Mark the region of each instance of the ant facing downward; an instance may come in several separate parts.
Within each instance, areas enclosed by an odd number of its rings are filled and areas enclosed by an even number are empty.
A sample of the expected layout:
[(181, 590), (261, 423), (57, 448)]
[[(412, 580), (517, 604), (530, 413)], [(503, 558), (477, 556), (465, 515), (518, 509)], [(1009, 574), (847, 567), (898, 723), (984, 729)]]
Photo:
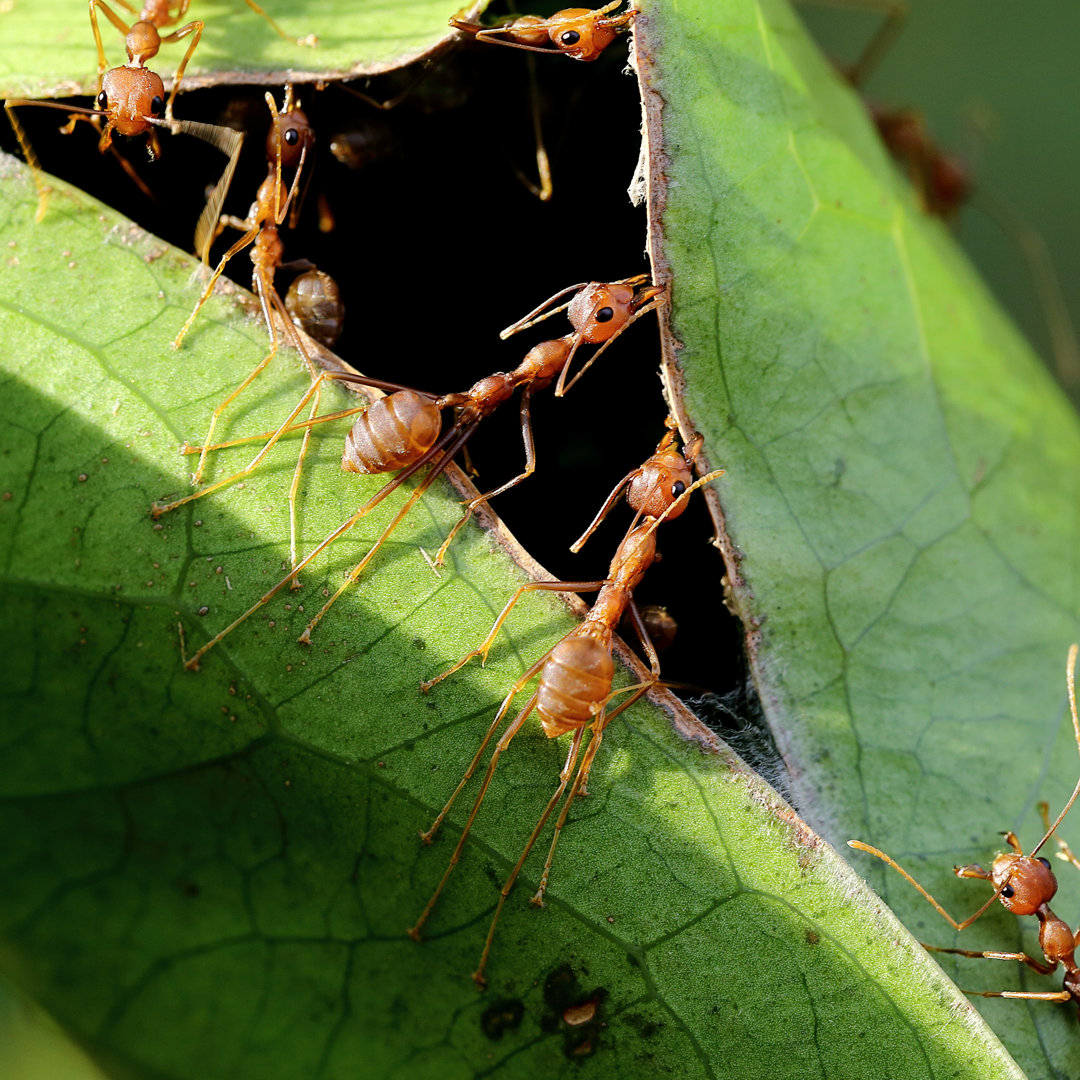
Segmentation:
[[(972, 916), (958, 922), (915, 879), (887, 854), (861, 841), (849, 840), (849, 846), (872, 854), (899, 872), (958, 932), (973, 924), (997, 899), (1014, 915), (1035, 915), (1040, 924), (1039, 941), (1046, 963), (1021, 952), (979, 951), (923, 946), (931, 951), (977, 958), (1016, 960), (1040, 974), (1051, 974), (1060, 964), (1065, 970), (1063, 990), (1054, 992), (1000, 991), (994, 992), (970, 992), (979, 996), (1060, 1002), (1075, 1001), (1080, 1007), (1080, 970), (1074, 953), (1080, 942), (1080, 929), (1075, 933), (1048, 907), (1058, 888), (1049, 860), (1036, 855), (1052, 836), (1080, 794), (1079, 781), (1065, 806), (1051, 825), (1045, 803), (1040, 804), (1046, 831), (1039, 843), (1026, 856), (1014, 832), (1002, 833), (1012, 852), (997, 855), (989, 872), (977, 864), (954, 867), (957, 877), (984, 880), (994, 885), (994, 892)], [(1080, 721), (1077, 716), (1074, 677), (1078, 646), (1074, 644), (1069, 650), (1067, 662), (1067, 687), (1075, 739), (1080, 750)], [(1064, 841), (1059, 840), (1059, 856), (1080, 865)]]
[[(525, 671), (507, 693), (477, 751), (448, 802), (421, 838), (429, 844), (455, 801), (474, 774), (485, 751), (517, 694), (535, 677), (539, 677), (537, 688), (497, 742), (470, 814), (440, 882), (409, 933), (416, 941), (460, 857), (500, 758), (527, 719), (535, 710), (548, 739), (572, 732), (572, 741), (556, 788), (502, 888), (474, 979), (481, 986), (496, 926), (506, 900), (534, 844), (573, 778), (572, 784), (554, 828), (554, 834), (533, 903), (542, 906), (556, 847), (575, 796), (585, 795), (586, 782), (607, 724), (660, 680), (659, 660), (643, 619), (634, 602), (633, 592), (657, 556), (655, 532), (661, 522), (681, 515), (693, 490), (723, 475), (721, 469), (692, 482), (691, 467), (701, 449), (701, 436), (693, 438), (682, 455), (675, 447), (675, 422), (668, 418), (667, 431), (652, 457), (620, 481), (582, 537), (570, 549), (578, 551), (626, 489), (626, 500), (637, 514), (613, 557), (606, 580), (589, 582), (533, 581), (518, 588), (495, 621), (488, 636), (449, 669), (420, 686), (424, 693), (478, 655), (483, 663), (505, 619), (522, 596), (532, 590), (599, 593), (585, 619)], [(624, 613), (628, 613), (651, 666), (649, 679), (612, 692), (614, 665), (612, 657), (614, 631)], [(620, 693), (629, 696), (608, 714), (607, 704)], [(584, 734), (590, 728), (591, 736), (578, 765)]]
[[(342, 468), (365, 475), (401, 470), (351, 516), (326, 537), (263, 597), (186, 661), (188, 669), (197, 669), (200, 657), (286, 586), (319, 554), (347, 532), (397, 488), (426, 465), (431, 467), (371, 548), (306, 627), (299, 640), (308, 644), (311, 632), (344, 591), (357, 580), (383, 543), (488, 416), (522, 387), (520, 419), (526, 459), (524, 470), (507, 482), (466, 502), (464, 514), (451, 530), (435, 558), (440, 564), (453, 538), (480, 505), (526, 480), (536, 468), (530, 411), (532, 393), (555, 383), (555, 394), (560, 397), (631, 323), (657, 306), (663, 288), (644, 283), (643, 275), (617, 282), (579, 284), (561, 291), (501, 333), (503, 339), (566, 309), (573, 328), (570, 334), (535, 345), (512, 373), (496, 373), (478, 381), (466, 392), (441, 395), (418, 391), (397, 384), (346, 373), (324, 373), (303, 396), (289, 418), (277, 431), (237, 442), (270, 439), (264, 450), (292, 427), (306, 431), (314, 424), (336, 419), (358, 409), (315, 418), (292, 426), (292, 420), (316, 393), (323, 379), (338, 379), (393, 392), (362, 411), (347, 436)], [(571, 380), (567, 378), (572, 360), (583, 343), (601, 345)], [(454, 422), (441, 434), (442, 412), (453, 409)], [(152, 512), (155, 517), (188, 499), (164, 506), (155, 505)], [(248, 474), (246, 470), (213, 486), (221, 487)], [(551, 308), (568, 293), (574, 293), (571, 299)]]

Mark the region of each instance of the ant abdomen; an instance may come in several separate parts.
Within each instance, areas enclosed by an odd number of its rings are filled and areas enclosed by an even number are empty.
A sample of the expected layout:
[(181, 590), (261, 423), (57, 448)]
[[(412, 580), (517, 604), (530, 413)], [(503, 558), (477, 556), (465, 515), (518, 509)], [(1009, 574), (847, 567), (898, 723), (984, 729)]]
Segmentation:
[(541, 671), (536, 706), (545, 733), (550, 739), (586, 725), (595, 718), (597, 707), (610, 693), (614, 670), (610, 646), (593, 637), (580, 635), (565, 638), (553, 650)]
[(368, 474), (396, 470), (419, 460), (435, 443), (441, 431), (441, 411), (433, 400), (411, 390), (402, 390), (378, 400), (359, 416), (347, 436), (342, 461), (342, 468), (347, 471)]
[(343, 331), (344, 308), (339, 287), (331, 276), (320, 270), (309, 270), (297, 277), (290, 287), (285, 299), (285, 305), (294, 323), (310, 336), (325, 346), (332, 349)]

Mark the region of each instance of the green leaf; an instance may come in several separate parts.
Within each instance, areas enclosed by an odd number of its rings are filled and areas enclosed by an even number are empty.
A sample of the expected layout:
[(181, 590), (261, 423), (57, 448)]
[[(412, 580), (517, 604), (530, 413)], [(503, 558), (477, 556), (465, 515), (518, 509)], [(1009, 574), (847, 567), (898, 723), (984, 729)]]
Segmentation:
[[(691, 1), (674, 6), (642, 1), (635, 42), (649, 95), (651, 197), (663, 210), (653, 231), (652, 255), (673, 283), (666, 377), (690, 425), (704, 433), (710, 465), (729, 469), (718, 495), (736, 607), (747, 625), (754, 682), (792, 776), (794, 803), (834, 844), (857, 836), (895, 855), (959, 919), (986, 899), (986, 888), (953, 877), (952, 865), (989, 861), (1005, 828), (1032, 846), (1043, 833), (1035, 804), (1063, 805), (1078, 776), (1077, 750), (1065, 704), (1066, 647), (1079, 636), (1078, 419), (1024, 342), (997, 309), (942, 227), (921, 213), (872, 133), (863, 108), (812, 47), (789, 10), (777, 3)], [(1032, 1078), (1077, 1075), (1080, 1063), (1074, 1007), (992, 1000), (977, 1003)], [(1038, 951), (1035, 920), (1023, 924), (997, 905), (959, 939), (908, 884), (866, 855), (856, 863), (923, 942), (975, 949)], [(952, 958), (946, 967), (966, 989), (1056, 991), (1061, 983), (1004, 963)], [(1068, 866), (1062, 889), (1076, 892)]]
[[(313, 49), (283, 38), (242, 0), (196, 0), (183, 20), (199, 19), (206, 23), (202, 38), (184, 74), (183, 86), (188, 89), (221, 84), (257, 84), (275, 85), (369, 75), (402, 66), (437, 48), (450, 36), (448, 6), (439, 0), (416, 0), (388, 4), (383, 0), (352, 0), (347, 4), (328, 0), (305, 0), (261, 5), (285, 32), (300, 39), (315, 34), (319, 42)], [(56, 0), (41, 0), (32, 4), (13, 2), (0, 11), (0, 96), (61, 97), (95, 92), (98, 61), (93, 33), (84, 8)], [(167, 44), (149, 66), (168, 81), (179, 64), (190, 38), (175, 44)], [(123, 39), (99, 11), (99, 21), (107, 63), (116, 67), (125, 61)], [(182, 103), (177, 114), (185, 115)]]
[[(480, 995), (469, 981), (499, 889), (556, 779), (561, 754), (530, 724), (505, 755), (459, 865), (418, 946), (404, 935), (441, 875), (468, 807), (460, 805), (431, 849), (416, 838), (450, 793), (509, 683), (573, 622), (552, 596), (532, 595), (519, 606), (486, 669), (468, 668), (423, 698), (416, 686), (479, 639), (522, 575), (490, 534), (466, 529), (440, 578), (425, 562), (460, 510), (449, 483), (438, 483), (318, 631), (309, 652), (294, 643), (301, 615), (378, 534), (402, 496), (364, 521), (304, 578), (303, 592), (276, 600), (188, 673), (179, 665), (178, 623), (191, 646), (242, 610), (282, 573), (290, 447), (244, 483), (152, 523), (150, 501), (185, 489), (188, 468), (175, 447), (204, 431), (209, 410), (265, 352), (265, 331), (226, 298), (207, 305), (180, 358), (168, 346), (198, 292), (190, 260), (59, 182), (43, 224), (25, 170), (4, 159), (0, 204), (8, 267), (0, 313), (5, 373), (0, 493), (4, 750), (0, 772), (0, 965), (118, 1075), (190, 1077), (547, 1075), (580, 1067), (598, 1075), (917, 1077), (1019, 1076), (974, 1012), (918, 948), (896, 946), (904, 932), (839, 859), (763, 783), (678, 707), (635, 706), (608, 730), (586, 801), (575, 808), (556, 858), (545, 911), (528, 904), (543, 853), (535, 853), (507, 905), (491, 956), (489, 992)], [(341, 431), (318, 433), (298, 510), (306, 550), (381, 484), (338, 469)], [(245, 433), (271, 427), (305, 386), (295, 360), (284, 352), (229, 416), (228, 430)], [(570, 1026), (565, 1009), (594, 1001), (595, 1024)], [(214, 463), (221, 475), (245, 458), (239, 450)]]

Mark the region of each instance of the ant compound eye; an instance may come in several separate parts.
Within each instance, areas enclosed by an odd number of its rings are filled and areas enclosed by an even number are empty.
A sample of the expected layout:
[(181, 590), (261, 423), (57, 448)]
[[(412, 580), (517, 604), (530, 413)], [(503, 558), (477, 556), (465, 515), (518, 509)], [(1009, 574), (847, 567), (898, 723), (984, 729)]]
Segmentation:
[(685, 492), (686, 486), (683, 481), (679, 480), (674, 483), (671, 490), (673, 496), (677, 498)]
[(150, 109), (151, 115), (155, 116), (163, 110), (164, 103), (161, 97), (157, 95), (155, 95), (151, 103)]
[(108, 107), (108, 100), (107, 93), (103, 90), (98, 95), (96, 99), (97, 108), (103, 111), (107, 111)]
[(1014, 887), (1007, 885), (1001, 889), (1000, 893), (1001, 897), (1008, 899), (1014, 896), (1015, 892)]
[(561, 45), (569, 47), (577, 44), (580, 40), (581, 34), (577, 31), (573, 30), (569, 30), (560, 35), (559, 41)]
[(1044, 857), (1040, 857), (1036, 860), (1041, 863), (1047, 870), (1051, 870), (1051, 864), (1049, 860)]
[(594, 317), (597, 322), (601, 323), (605, 323), (609, 321), (613, 318), (614, 314), (613, 308), (609, 306), (605, 306), (597, 311)]
[(289, 128), (284, 131), (283, 138), (286, 144), (290, 146), (294, 146), (298, 144), (299, 140), (299, 133), (297, 129), (293, 128)]

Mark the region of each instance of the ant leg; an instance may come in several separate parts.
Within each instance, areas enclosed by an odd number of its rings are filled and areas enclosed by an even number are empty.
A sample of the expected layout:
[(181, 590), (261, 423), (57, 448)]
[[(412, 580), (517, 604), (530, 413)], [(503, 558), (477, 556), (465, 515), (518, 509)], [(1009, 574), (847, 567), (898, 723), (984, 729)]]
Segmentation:
[(452, 854), (448, 865), (436, 889), (428, 901), (414, 925), (408, 929), (409, 936), (415, 941), (420, 941), (420, 932), (459, 859), (463, 848), (492, 778), (499, 759), (536, 705), (538, 696), (535, 692), (499, 740), (494, 749), (477, 796), (458, 842)]
[(925, 950), (935, 952), (962, 956), (970, 958), (981, 958), (1019, 961), (1041, 975), (1050, 975), (1057, 967), (1057, 962), (1046, 964), (1021, 952), (987, 951), (976, 951), (934, 946), (923, 944)]
[(184, 338), (188, 332), (199, 312), (213, 291), (215, 285), (231, 258), (253, 242), (257, 237), (259, 230), (257, 226), (252, 227), (225, 252), (218, 264), (191, 314), (177, 335), (172, 344), (173, 349), (179, 349)]
[(461, 780), (447, 802), (427, 830), (420, 832), (420, 837), (425, 844), (430, 844), (456, 799), (473, 775), (486, 748), (516, 696), (541, 669), (553, 650), (549, 650), (518, 678), (504, 698), (491, 724)]
[[(324, 414), (290, 425), (283, 430), (283, 434), (307, 430), (321, 424), (349, 417), (366, 410), (369, 406), (363, 405), (331, 413)], [(206, 451), (213, 451), (251, 443), (265, 441), (274, 435), (275, 431), (268, 431), (256, 435), (246, 436), (207, 446)], [(184, 443), (180, 452), (185, 455), (200, 453), (205, 449), (201, 446)], [(333, 378), (328, 373), (325, 378)]]
[(45, 184), (42, 178), (43, 173), (38, 159), (14, 111), (17, 106), (35, 104), (31, 99), (5, 99), (4, 107), (11, 125), (15, 133), (24, 157), (30, 170), (32, 179), (38, 195), (38, 209), (35, 216), (35, 221), (40, 222), (45, 214), (48, 202), (48, 195), (52, 190), (51, 186)]
[(434, 566), (443, 566), (449, 546), (459, 531), (472, 517), (476, 508), (502, 493), (516, 486), (532, 475), (535, 470), (535, 449), (530, 417), (530, 407), (531, 393), (528, 387), (522, 394), (520, 416), (526, 461), (524, 471), (506, 483), (467, 502), (465, 512), (446, 537), (435, 556)]
[[(97, 7), (101, 8), (112, 25), (126, 38), (131, 27), (128, 22), (122, 19), (117, 15), (101, 0), (89, 0), (89, 14), (98, 54), (98, 73), (95, 97), (101, 92), (103, 75), (108, 68), (100, 32), (97, 16)], [(134, 11), (133, 7), (128, 9)]]
[[(932, 895), (892, 858), (879, 849), (858, 840), (848, 840), (848, 846), (876, 856), (895, 870), (914, 887), (955, 930), (960, 931), (971, 925), (998, 899), (999, 890), (995, 890), (983, 905), (964, 921), (955, 920)], [(973, 867), (957, 868), (958, 876), (973, 877), (982, 877), (988, 879), (990, 875), (983, 871), (981, 875), (974, 872), (979, 868)], [(971, 871), (960, 875), (960, 870)]]
[[(413, 491), (405, 502), (361, 561), (351, 570), (342, 584), (311, 620), (298, 639), (299, 643), (310, 644), (310, 636), (317, 625), (337, 600), (358, 578), (389, 536), (407, 515), (415, 504), (442, 471), (460, 446), (456, 446), (449, 450), (433, 464), (429, 472)], [(400, 476), (390, 483), (396, 486), (400, 481)], [(472, 432), (470, 428), (465, 438)], [(455, 429), (450, 429), (451, 435)]]
[(594, 759), (601, 742), (604, 728), (606, 723), (602, 714), (594, 726), (591, 739), (583, 757), (572, 787), (556, 822), (553, 838), (537, 890), (530, 902), (540, 907), (544, 906), (543, 899), (547, 886), (556, 848), (571, 807), (575, 799), (585, 784)]
[[(173, 105), (181, 84), (183, 74), (190, 59), (200, 40), (204, 25), (203, 20), (194, 20), (163, 38), (161, 43), (171, 43), (181, 40), (189, 35), (193, 35), (191, 40), (174, 74), (172, 89), (166, 102), (165, 121), (168, 125), (173, 125)], [(95, 1), (101, 4), (101, 0)]]
[(279, 36), (300, 46), (311, 47), (317, 46), (318, 40), (316, 35), (310, 34), (302, 38), (294, 38), (287, 34), (267, 12), (253, 0), (244, 0), (248, 7), (267, 22)]
[(527, 66), (531, 104), (530, 108), (535, 147), (535, 155), (539, 184), (535, 183), (514, 164), (513, 170), (518, 179), (528, 191), (542, 202), (549, 202), (553, 194), (553, 185), (550, 167), (550, 162), (544, 142), (540, 116), (539, 99), (539, 92), (536, 75), (536, 65), (535, 58), (531, 56), (527, 58)]
[[(164, 505), (155, 502), (151, 508), (151, 515), (155, 520), (164, 514), (240, 480), (252, 472), (281, 437), (318, 389), (318, 383), (309, 387), (283, 423), (246, 467), (239, 472), (216, 482), (204, 488), (200, 491)], [(265, 364), (260, 364), (247, 381), (251, 380)]]
[(489, 634), (479, 646), (469, 651), (451, 667), (431, 679), (420, 684), (421, 692), (426, 693), (435, 685), (460, 669), (471, 659), (476, 656), (481, 656), (481, 665), (485, 664), (490, 649), (503, 623), (520, 598), (527, 592), (540, 590), (545, 591), (583, 592), (598, 591), (606, 582), (577, 582), (548, 581), (544, 582), (529, 582), (519, 586), (496, 619)]
[(483, 950), (477, 968), (471, 977), (482, 988), (487, 985), (483, 974), (494, 938), (496, 927), (507, 899), (526, 860), (552, 812), (560, 800), (574, 771), (585, 729), (579, 727), (574, 733), (564, 766), (560, 773), (558, 785), (540, 816), (517, 861), (507, 878), (500, 892), (500, 897), (491, 921)]

